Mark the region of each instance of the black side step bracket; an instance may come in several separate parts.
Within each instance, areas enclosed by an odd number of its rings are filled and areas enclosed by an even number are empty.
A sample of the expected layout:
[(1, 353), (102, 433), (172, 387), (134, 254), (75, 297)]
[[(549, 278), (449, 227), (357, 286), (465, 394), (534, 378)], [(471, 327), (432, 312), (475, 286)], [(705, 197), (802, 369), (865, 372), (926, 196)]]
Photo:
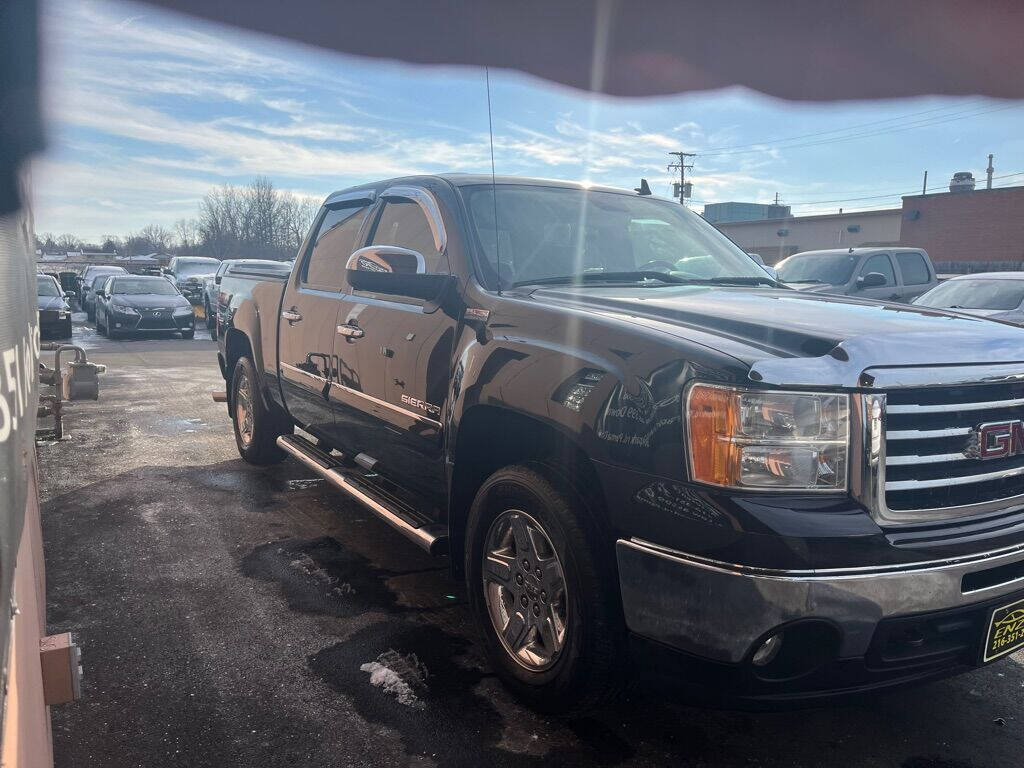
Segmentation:
[(412, 496), (375, 473), (358, 467), (345, 466), (342, 458), (328, 453), (299, 435), (284, 435), (277, 438), (277, 446), (336, 487), (361, 503), (396, 530), (434, 556), (447, 553), (448, 541), (447, 525), (436, 522), (437, 517), (428, 511), (420, 509), (413, 501)]

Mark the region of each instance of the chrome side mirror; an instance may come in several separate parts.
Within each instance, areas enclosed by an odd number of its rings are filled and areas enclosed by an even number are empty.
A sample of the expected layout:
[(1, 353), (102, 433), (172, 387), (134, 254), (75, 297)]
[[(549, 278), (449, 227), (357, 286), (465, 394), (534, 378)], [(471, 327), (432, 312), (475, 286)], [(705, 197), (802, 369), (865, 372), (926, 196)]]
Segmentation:
[(356, 250), (350, 257), (345, 268), (351, 272), (362, 271), (380, 273), (403, 274), (426, 274), (424, 257), (418, 252), (397, 246), (381, 245), (373, 245)]

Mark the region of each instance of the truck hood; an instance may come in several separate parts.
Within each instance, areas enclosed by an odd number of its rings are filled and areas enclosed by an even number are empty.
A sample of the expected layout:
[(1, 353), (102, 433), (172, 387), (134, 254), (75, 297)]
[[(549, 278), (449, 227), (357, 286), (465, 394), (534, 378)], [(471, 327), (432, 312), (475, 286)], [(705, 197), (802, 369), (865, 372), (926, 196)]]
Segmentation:
[(862, 373), (869, 368), (917, 365), (966, 365), (1021, 361), (1024, 373), (1024, 328), (950, 311), (789, 290), (694, 286), (668, 286), (655, 288), (590, 286), (535, 290), (532, 299), (553, 304), (571, 304), (612, 317), (715, 347), (750, 366), (750, 379), (766, 383), (808, 386), (864, 386)]

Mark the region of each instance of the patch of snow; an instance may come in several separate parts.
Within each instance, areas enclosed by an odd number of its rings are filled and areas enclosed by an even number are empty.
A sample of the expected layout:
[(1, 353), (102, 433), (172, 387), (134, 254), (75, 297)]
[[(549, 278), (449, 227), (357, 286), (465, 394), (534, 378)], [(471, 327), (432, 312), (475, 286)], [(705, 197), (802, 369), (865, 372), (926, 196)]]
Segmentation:
[(414, 709), (425, 709), (425, 704), (417, 694), (415, 688), (424, 688), (427, 671), (414, 654), (403, 656), (392, 649), (379, 656), (376, 661), (365, 663), (360, 666), (360, 670), (370, 674), (369, 684), (381, 688), (385, 693), (395, 696), (399, 703)]
[(294, 569), (301, 571), (318, 581), (327, 585), (333, 585), (334, 579), (326, 571), (320, 568), (307, 554), (303, 553), (289, 562), (289, 566)]
[(314, 478), (312, 479), (305, 479), (291, 480), (287, 481), (287, 486), (289, 490), (300, 490), (318, 486), (323, 484), (324, 482), (323, 478)]
[(83, 323), (88, 321), (88, 317), (86, 312), (72, 312), (71, 317), (72, 322), (78, 322)]

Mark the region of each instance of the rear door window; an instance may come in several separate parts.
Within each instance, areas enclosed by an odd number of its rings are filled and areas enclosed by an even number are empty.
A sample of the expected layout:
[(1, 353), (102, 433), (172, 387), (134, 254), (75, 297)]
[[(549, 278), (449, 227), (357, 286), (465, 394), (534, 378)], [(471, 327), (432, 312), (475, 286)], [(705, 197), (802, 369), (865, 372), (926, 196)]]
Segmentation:
[(873, 272), (883, 274), (886, 278), (886, 286), (894, 286), (896, 282), (894, 270), (891, 260), (888, 254), (876, 254), (869, 257), (865, 262), (860, 272), (861, 277)]
[(318, 229), (313, 245), (302, 274), (302, 282), (312, 287), (337, 291), (343, 290), (346, 286), (345, 269), (348, 258), (356, 248), (356, 238), (366, 213), (368, 206), (359, 205), (346, 207), (327, 209)]
[(929, 283), (931, 278), (929, 269), (921, 253), (911, 252), (899, 253), (896, 256), (903, 278), (904, 285), (919, 285)]

